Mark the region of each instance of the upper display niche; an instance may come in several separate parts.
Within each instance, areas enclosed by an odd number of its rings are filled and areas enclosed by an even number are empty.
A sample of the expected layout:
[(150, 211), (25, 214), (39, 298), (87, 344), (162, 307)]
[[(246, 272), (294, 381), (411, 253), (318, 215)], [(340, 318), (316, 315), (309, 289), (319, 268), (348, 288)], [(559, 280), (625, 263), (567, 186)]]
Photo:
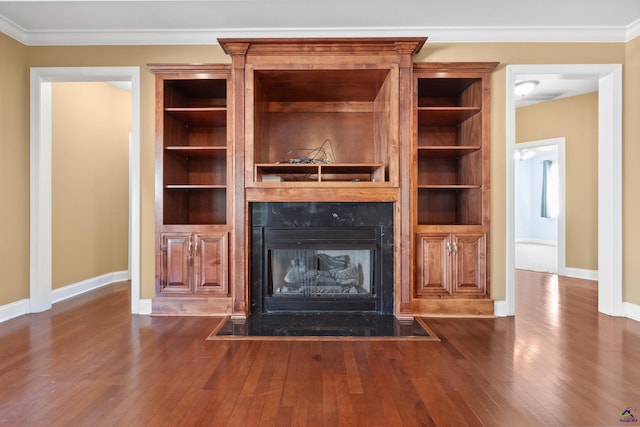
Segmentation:
[(254, 72), (254, 120), (253, 153), (256, 170), (255, 181), (266, 181), (264, 174), (273, 179), (274, 174), (284, 181), (360, 181), (383, 182), (387, 180), (385, 175), (389, 162), (389, 147), (396, 144), (397, 138), (392, 123), (397, 123), (397, 87), (392, 84), (392, 71), (388, 69), (366, 70), (267, 70)]
[(245, 153), (246, 185), (258, 187), (347, 185), (398, 186), (400, 134), (400, 65), (403, 61), (410, 68), (412, 54), (424, 43), (424, 39), (389, 40), (383, 39), (350, 39), (278, 40), (220, 41), (224, 48), (233, 54), (242, 48), (245, 55)]

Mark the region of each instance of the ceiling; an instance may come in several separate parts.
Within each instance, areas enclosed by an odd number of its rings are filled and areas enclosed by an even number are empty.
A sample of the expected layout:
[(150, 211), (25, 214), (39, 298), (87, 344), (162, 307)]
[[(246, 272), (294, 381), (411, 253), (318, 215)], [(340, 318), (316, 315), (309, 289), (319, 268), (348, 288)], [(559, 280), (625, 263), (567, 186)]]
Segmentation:
[(203, 0), (189, 1), (167, 0), (133, 0), (10, 1), (0, 0), (0, 31), (27, 45), (174, 44), (213, 44), (218, 37), (267, 37), (427, 36), (431, 42), (548, 41), (584, 41), (625, 42), (640, 34), (640, 0), (332, 0)]
[[(640, 0), (325, 0), (126, 0), (10, 1), (0, 0), (0, 31), (28, 46), (77, 45), (131, 45), (216, 44), (219, 37), (380, 37), (427, 36), (430, 43), (451, 42), (627, 42), (640, 34)], [(558, 76), (528, 76), (539, 83), (529, 96), (516, 98), (516, 107), (596, 91), (598, 82), (593, 78)]]
[(540, 75), (524, 75), (520, 76), (516, 79), (516, 83), (524, 81), (535, 81), (537, 84), (531, 92), (524, 96), (515, 95), (515, 104), (516, 108), (535, 104), (584, 94), (594, 92), (598, 90), (598, 78), (594, 76), (579, 76), (546, 74)]

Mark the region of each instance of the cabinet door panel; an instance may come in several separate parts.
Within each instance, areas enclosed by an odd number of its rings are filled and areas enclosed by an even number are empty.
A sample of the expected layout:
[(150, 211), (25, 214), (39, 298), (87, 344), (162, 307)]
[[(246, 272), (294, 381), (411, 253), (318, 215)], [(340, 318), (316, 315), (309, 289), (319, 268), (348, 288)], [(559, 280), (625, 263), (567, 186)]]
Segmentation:
[(191, 259), (190, 253), (191, 238), (191, 234), (162, 234), (162, 249), (163, 257), (161, 265), (161, 294), (190, 293), (191, 289), (190, 283)]
[(228, 293), (227, 282), (227, 233), (216, 235), (198, 235), (196, 239), (197, 251), (196, 255), (194, 273), (196, 293), (212, 293), (225, 295)]
[(417, 249), (418, 258), (417, 267), (417, 285), (416, 294), (419, 296), (436, 295), (451, 295), (450, 264), (450, 245), (449, 234), (418, 234)]
[(486, 286), (485, 273), (485, 240), (483, 235), (455, 235), (453, 239), (454, 251), (454, 259), (453, 263), (454, 269), (454, 287), (453, 292), (456, 294), (475, 294), (484, 295)]

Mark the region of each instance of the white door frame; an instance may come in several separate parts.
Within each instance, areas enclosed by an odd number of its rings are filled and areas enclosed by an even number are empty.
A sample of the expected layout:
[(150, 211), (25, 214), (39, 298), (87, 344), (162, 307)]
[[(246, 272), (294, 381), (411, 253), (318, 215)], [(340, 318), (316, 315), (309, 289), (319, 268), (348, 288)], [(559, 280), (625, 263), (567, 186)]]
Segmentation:
[(132, 125), (129, 164), (129, 276), (131, 283), (131, 312), (136, 314), (140, 312), (140, 253), (141, 243), (140, 232), (141, 228), (140, 217), (140, 67), (71, 67), (41, 68), (35, 67), (30, 70), (30, 246), (30, 294), (29, 305), (30, 312), (40, 312), (50, 309), (52, 304), (52, 239), (51, 174), (52, 152), (51, 132), (52, 118), (52, 92), (51, 83), (56, 82), (130, 82), (132, 86)]
[[(557, 220), (557, 266), (559, 275), (566, 275), (566, 257), (565, 250), (566, 246), (565, 209), (565, 192), (566, 188), (565, 175), (566, 162), (565, 151), (565, 137), (557, 137), (555, 138), (519, 143), (513, 145), (510, 158), (514, 166), (514, 197), (513, 201), (514, 205), (514, 243), (515, 241), (515, 227), (516, 223), (515, 214), (515, 192), (517, 189), (515, 186), (515, 164), (518, 160), (514, 159), (515, 151), (519, 149), (531, 149), (548, 146), (557, 146), (558, 166), (559, 175), (558, 176), (558, 199), (559, 212)], [(515, 267), (515, 257), (514, 259), (514, 269)], [(515, 253), (515, 245), (514, 247), (514, 255)]]
[(513, 88), (518, 77), (528, 77), (534, 75), (575, 76), (598, 79), (598, 250), (598, 311), (613, 316), (623, 316), (622, 291), (622, 64), (535, 64), (531, 65), (508, 65), (506, 80), (506, 192), (506, 300), (503, 304), (496, 302), (496, 315), (515, 315), (515, 283), (514, 168), (512, 157), (515, 141), (515, 98)]

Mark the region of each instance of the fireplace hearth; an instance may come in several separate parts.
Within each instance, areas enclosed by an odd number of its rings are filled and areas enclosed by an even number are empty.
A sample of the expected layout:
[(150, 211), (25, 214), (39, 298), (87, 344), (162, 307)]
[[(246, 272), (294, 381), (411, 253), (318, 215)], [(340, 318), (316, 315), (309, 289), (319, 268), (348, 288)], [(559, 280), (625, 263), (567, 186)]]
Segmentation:
[(253, 314), (284, 313), (368, 313), (393, 314), (393, 212), (391, 203), (272, 203), (252, 203), (251, 305)]

